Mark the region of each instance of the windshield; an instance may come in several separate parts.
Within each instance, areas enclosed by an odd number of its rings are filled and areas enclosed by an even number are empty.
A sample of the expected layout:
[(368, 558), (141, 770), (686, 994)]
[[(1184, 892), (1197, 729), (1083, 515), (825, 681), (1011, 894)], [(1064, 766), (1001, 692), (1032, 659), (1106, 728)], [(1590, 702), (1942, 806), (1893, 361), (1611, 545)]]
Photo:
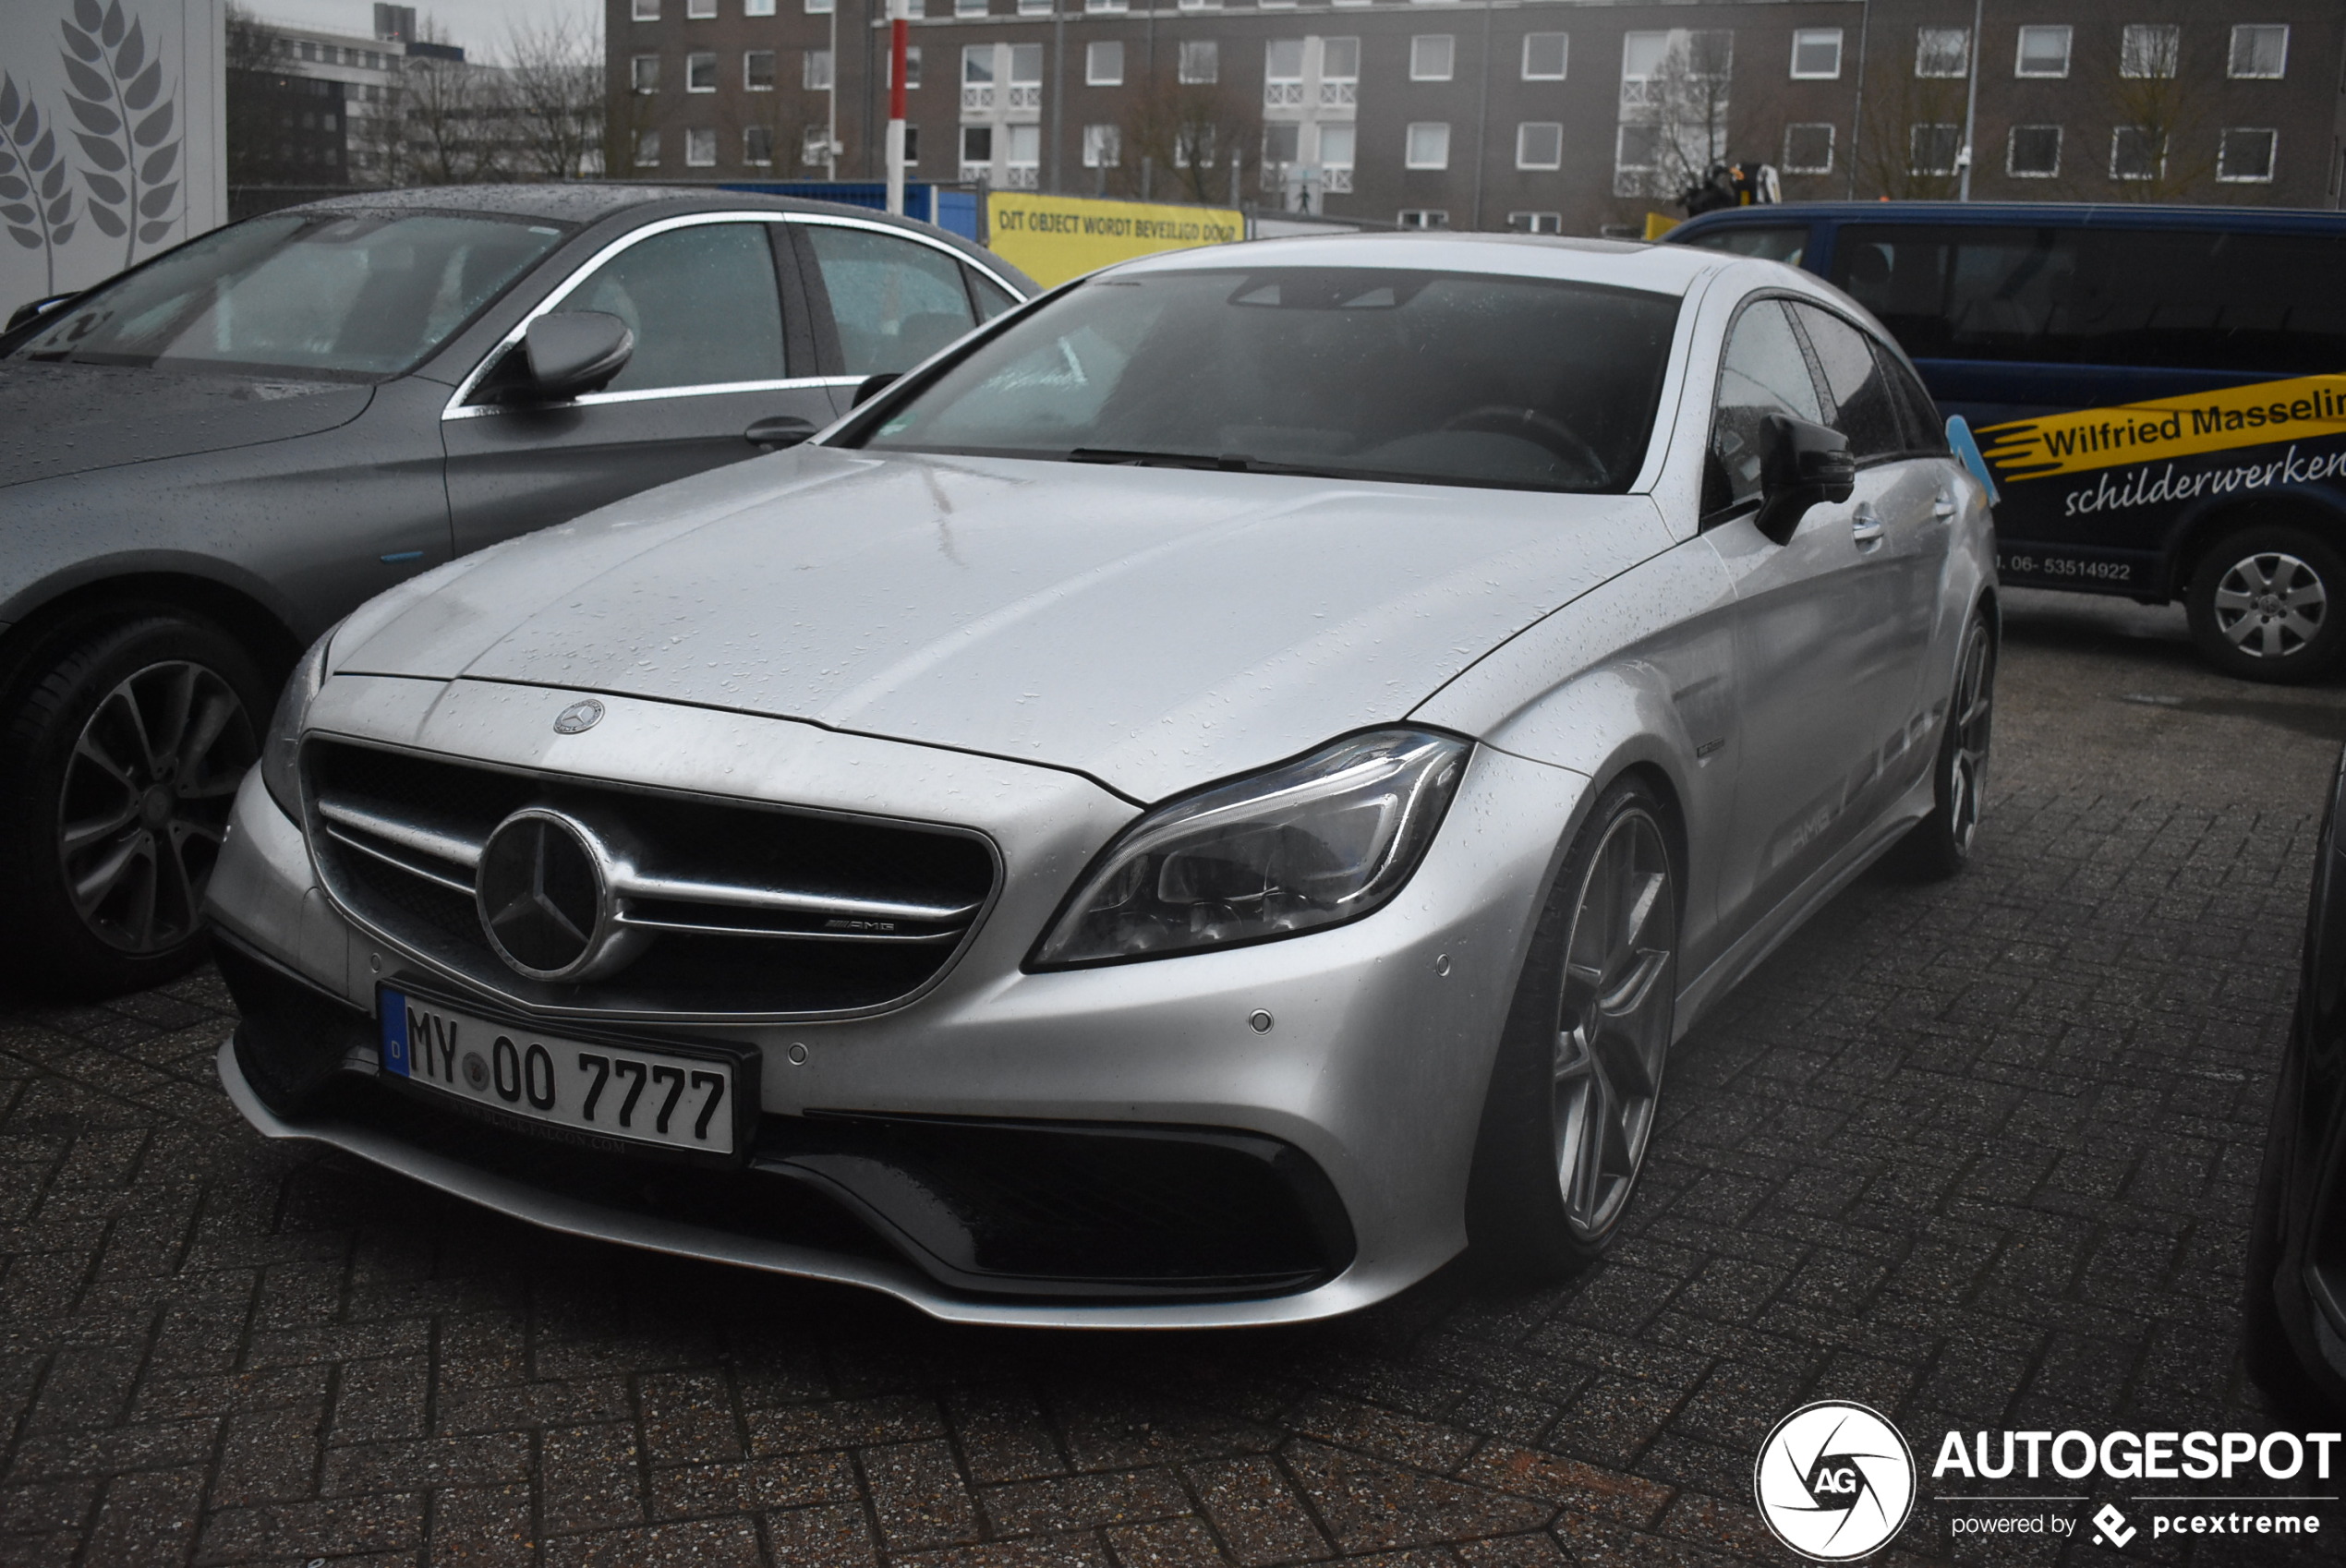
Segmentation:
[(1110, 275), (1078, 287), (984, 344), (861, 440), (870, 449), (1300, 473), (1448, 484), (1598, 492), (1625, 490), (1642, 462), (1663, 375), (1679, 301), (1651, 293), (1527, 278), (1396, 270), (1266, 268)]
[(415, 365), (564, 236), (564, 227), (488, 217), (416, 214), (399, 216), (287, 214), (241, 223), (196, 240), (77, 303), (18, 350), (19, 356), (40, 360), (370, 378), (396, 374)]

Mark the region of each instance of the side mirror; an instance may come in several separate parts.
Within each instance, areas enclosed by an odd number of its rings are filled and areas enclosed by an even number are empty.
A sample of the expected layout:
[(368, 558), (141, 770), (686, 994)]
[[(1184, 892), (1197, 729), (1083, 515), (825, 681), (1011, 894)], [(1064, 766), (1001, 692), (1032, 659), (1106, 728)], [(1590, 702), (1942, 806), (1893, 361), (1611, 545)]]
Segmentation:
[(901, 372), (889, 372), (869, 376), (858, 384), (851, 406), (857, 406), (900, 379)]
[(1762, 422), (1761, 507), (1754, 522), (1763, 536), (1780, 546), (1788, 542), (1808, 511), (1819, 503), (1845, 501), (1855, 489), (1856, 464), (1843, 434), (1820, 425), (1782, 415), (1768, 415)]
[(547, 313), (529, 323), (520, 345), (526, 378), (519, 389), (527, 396), (550, 400), (569, 398), (600, 389), (618, 374), (631, 357), (634, 343), (632, 332), (621, 318), (597, 310)]

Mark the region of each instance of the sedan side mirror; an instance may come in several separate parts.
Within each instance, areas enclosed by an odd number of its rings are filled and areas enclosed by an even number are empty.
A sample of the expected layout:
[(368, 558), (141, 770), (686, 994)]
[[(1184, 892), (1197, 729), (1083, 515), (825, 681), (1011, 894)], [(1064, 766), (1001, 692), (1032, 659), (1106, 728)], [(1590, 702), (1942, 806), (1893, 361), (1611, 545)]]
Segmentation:
[(1780, 546), (1787, 543), (1808, 510), (1819, 503), (1845, 501), (1855, 489), (1856, 464), (1844, 435), (1820, 425), (1773, 413), (1762, 420), (1761, 506), (1754, 522), (1762, 535)]
[(530, 321), (520, 345), (527, 375), (524, 389), (529, 396), (550, 400), (571, 398), (602, 388), (626, 365), (635, 344), (631, 329), (619, 317), (599, 311), (552, 312)]

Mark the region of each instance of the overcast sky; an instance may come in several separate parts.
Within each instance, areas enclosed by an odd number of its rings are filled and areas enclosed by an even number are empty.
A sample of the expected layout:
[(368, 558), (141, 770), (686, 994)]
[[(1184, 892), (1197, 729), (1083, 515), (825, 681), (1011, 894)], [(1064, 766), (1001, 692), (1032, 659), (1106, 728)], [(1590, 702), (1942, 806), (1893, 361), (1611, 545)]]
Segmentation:
[[(509, 31), (515, 23), (541, 22), (556, 16), (566, 17), (599, 39), (603, 15), (602, 0), (442, 0), (438, 4), (417, 0), (418, 17), (435, 18), (452, 42), (466, 48), (469, 56), (504, 62)], [(246, 0), (247, 7), (261, 18), (321, 30), (371, 37), (373, 11), (372, 0)]]

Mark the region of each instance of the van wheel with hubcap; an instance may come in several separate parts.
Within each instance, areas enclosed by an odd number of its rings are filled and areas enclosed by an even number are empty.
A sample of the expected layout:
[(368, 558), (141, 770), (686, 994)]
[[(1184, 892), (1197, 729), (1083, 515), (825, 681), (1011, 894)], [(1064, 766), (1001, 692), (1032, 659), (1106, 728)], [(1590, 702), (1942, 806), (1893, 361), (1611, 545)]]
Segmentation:
[(2240, 678), (2273, 683), (2294, 683), (2317, 678), (2334, 666), (2346, 640), (2346, 559), (2316, 536), (2292, 526), (2252, 527), (2222, 539), (2202, 558), (2189, 586), (2186, 602), (2192, 633), (2204, 657), (2219, 669)]
[(267, 710), (268, 690), (250, 656), (217, 628), (176, 616), (153, 616), (110, 626), (41, 655), (14, 696), (0, 745), (0, 882), (12, 891), (0, 927), (23, 982), (40, 989), (83, 995), (110, 994), (154, 984), (181, 973), (200, 957), (201, 898), (220, 851), (237, 786), (260, 751), (257, 715)]
[(1661, 805), (1647, 787), (1630, 778), (1608, 789), (1566, 858), (1543, 908), (1494, 1063), (1469, 1190), (1469, 1230), (1480, 1260), (1498, 1272), (1538, 1278), (1558, 1278), (1598, 1258), (1611, 1243), (1631, 1201), (1651, 1134), (1675, 1012), (1678, 930), (1677, 876)]

